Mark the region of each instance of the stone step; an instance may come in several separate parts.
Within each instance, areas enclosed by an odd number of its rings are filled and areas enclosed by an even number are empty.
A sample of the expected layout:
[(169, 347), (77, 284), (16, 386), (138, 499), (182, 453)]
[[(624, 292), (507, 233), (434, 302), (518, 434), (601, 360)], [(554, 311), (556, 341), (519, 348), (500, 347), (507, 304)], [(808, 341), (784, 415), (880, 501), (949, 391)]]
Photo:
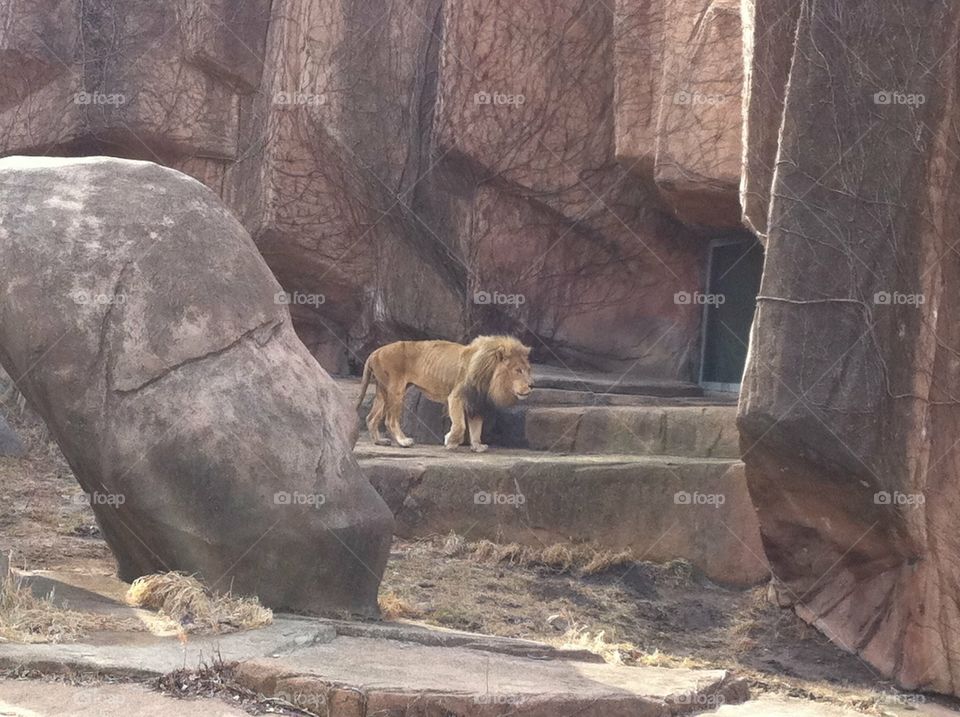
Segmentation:
[(543, 451), (585, 453), (612, 453), (737, 459), (740, 455), (739, 436), (736, 426), (736, 406), (705, 406), (524, 407), (510, 410), (491, 430), (491, 440), (500, 444)]
[(572, 455), (495, 448), (477, 455), (464, 448), (452, 452), (436, 446), (415, 446), (411, 448), (375, 447), (361, 440), (354, 452), (363, 470), (394, 512), (399, 537), (415, 538), (456, 532), (472, 540), (487, 539), (536, 547), (560, 543), (588, 543), (607, 550), (631, 550), (637, 559), (661, 562), (685, 558), (714, 582), (734, 586), (756, 585), (768, 577), (768, 569), (760, 541), (758, 522), (747, 490), (741, 462), (728, 459), (608, 454)]
[(657, 405), (666, 406), (737, 405), (737, 394), (712, 392), (691, 396), (664, 396), (635, 394), (601, 393), (584, 390), (565, 389), (536, 386), (524, 405), (571, 406), (634, 406)]
[[(738, 458), (740, 454), (735, 402), (707, 403), (707, 399), (656, 399), (634, 396), (607, 396), (629, 402), (623, 405), (563, 405), (564, 397), (556, 394), (576, 393), (561, 389), (534, 389), (531, 400), (501, 411), (485, 422), (483, 441), (492, 445), (554, 452), (599, 453), (627, 453), (699, 457)], [(416, 389), (410, 389), (407, 394), (402, 421), (404, 432), (418, 443), (440, 446), (450, 425), (443, 405), (428, 400)], [(356, 402), (359, 383), (341, 381), (340, 387), (352, 402)], [(372, 391), (358, 413), (362, 427), (372, 399)], [(561, 405), (550, 405), (555, 400)]]
[(542, 388), (584, 391), (599, 394), (615, 394), (669, 397), (689, 397), (702, 396), (704, 391), (698, 384), (682, 381), (631, 377), (620, 374), (573, 370), (565, 368), (542, 365), (533, 365), (533, 376), (535, 386)]

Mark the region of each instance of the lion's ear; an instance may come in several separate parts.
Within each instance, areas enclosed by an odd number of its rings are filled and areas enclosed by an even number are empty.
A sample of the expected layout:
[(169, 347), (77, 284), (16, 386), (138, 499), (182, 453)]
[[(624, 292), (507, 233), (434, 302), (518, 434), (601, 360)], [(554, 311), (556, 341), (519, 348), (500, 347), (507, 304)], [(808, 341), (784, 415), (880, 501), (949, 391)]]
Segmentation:
[(525, 355), (529, 358), (530, 355), (532, 351), (532, 347), (526, 346), (522, 346)]
[(497, 361), (501, 362), (505, 360), (505, 352), (503, 348), (499, 347), (496, 351)]

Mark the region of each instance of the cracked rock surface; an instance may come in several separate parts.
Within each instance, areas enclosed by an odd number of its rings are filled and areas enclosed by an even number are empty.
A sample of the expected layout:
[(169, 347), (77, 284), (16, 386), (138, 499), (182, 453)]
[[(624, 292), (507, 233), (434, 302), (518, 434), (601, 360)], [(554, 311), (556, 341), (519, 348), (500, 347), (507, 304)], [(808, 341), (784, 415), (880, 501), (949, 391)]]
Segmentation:
[(183, 174), (151, 163), (108, 158), (48, 159), (9, 157), (0, 166), (0, 362), (43, 417), (90, 500), (123, 579), (173, 569), (199, 574), (215, 589), (258, 595), (268, 606), (309, 611), (346, 610), (362, 614), (375, 614), (377, 588), (387, 557), (393, 520), (387, 507), (362, 475), (351, 453), (355, 435), (355, 413), (294, 333), (286, 304), (276, 298), (281, 289), (246, 232), (209, 189)]

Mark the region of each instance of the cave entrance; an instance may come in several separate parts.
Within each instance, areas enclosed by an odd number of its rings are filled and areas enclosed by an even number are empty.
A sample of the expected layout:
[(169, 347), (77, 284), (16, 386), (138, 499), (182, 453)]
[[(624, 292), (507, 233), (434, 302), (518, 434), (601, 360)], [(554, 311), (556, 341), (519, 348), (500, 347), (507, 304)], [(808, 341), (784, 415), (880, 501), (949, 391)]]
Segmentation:
[(700, 385), (709, 390), (739, 392), (746, 361), (750, 330), (756, 307), (756, 297), (759, 291), (764, 255), (762, 245), (751, 235), (738, 235), (714, 240), (711, 244), (708, 257), (706, 291), (703, 297), (703, 310), (700, 373)]

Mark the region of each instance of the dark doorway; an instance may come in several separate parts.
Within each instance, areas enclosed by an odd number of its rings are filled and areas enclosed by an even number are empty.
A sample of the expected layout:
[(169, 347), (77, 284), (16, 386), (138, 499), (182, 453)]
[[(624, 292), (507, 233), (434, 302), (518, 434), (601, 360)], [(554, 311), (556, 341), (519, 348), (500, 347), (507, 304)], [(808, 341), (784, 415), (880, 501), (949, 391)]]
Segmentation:
[(715, 240), (711, 245), (708, 266), (707, 291), (703, 299), (704, 303), (702, 354), (700, 381), (707, 389), (739, 391), (746, 360), (750, 329), (753, 320), (762, 271), (764, 258), (762, 245), (752, 236)]

